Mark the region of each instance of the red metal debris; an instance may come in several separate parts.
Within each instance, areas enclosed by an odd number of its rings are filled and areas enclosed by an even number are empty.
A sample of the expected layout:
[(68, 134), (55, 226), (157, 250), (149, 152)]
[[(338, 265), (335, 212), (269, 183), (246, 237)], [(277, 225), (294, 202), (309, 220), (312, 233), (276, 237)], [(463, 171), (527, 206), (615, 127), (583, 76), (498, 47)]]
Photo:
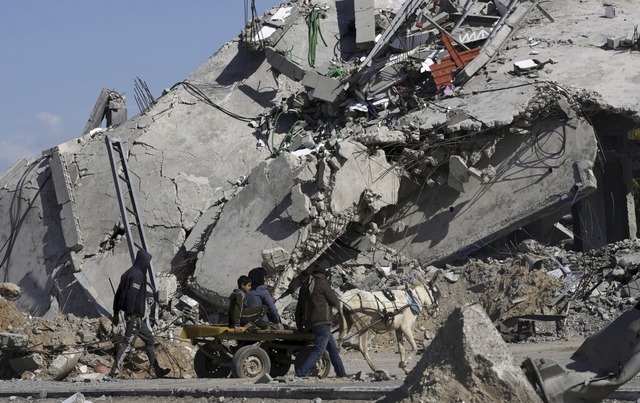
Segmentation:
[(451, 83), (453, 79), (452, 74), (455, 70), (461, 69), (473, 60), (479, 53), (481, 48), (479, 47), (458, 53), (451, 42), (450, 36), (447, 32), (442, 32), (442, 41), (450, 56), (441, 59), (439, 63), (434, 64), (430, 66), (431, 72), (438, 90)]

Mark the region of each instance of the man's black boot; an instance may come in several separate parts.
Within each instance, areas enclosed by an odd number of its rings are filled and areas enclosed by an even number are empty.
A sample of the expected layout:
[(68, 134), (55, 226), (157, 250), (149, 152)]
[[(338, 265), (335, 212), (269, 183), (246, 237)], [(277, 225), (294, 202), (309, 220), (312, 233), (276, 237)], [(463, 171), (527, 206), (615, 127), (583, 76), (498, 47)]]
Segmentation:
[(153, 368), (153, 372), (154, 372), (156, 378), (162, 378), (166, 376), (170, 371), (170, 369), (168, 368), (163, 368), (156, 362)]

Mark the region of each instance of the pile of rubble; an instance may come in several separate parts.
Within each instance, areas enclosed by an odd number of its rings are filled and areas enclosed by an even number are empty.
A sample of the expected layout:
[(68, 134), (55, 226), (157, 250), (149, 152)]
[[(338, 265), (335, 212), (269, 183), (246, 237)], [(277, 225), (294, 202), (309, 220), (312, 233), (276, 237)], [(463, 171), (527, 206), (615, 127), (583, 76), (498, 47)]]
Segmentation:
[[(176, 328), (186, 323), (223, 323), (228, 296), (238, 276), (259, 265), (268, 270), (285, 319), (294, 305), (300, 275), (313, 264), (331, 266), (334, 287), (373, 290), (397, 287), (431, 274), (441, 294), (438, 304), (420, 324), (429, 341), (450, 314), (468, 302), (478, 302), (486, 311), (490, 322), (507, 341), (587, 335), (633, 304), (639, 293), (633, 178), (640, 144), (636, 64), (638, 37), (631, 21), (640, 16), (632, 0), (619, 0), (613, 14), (597, 0), (541, 3), (535, 0), (413, 0), (325, 1), (285, 3), (248, 22), (240, 37), (226, 44), (189, 78), (174, 85), (131, 120), (126, 118), (126, 98), (104, 89), (81, 137), (47, 150), (36, 160), (22, 159), (0, 177), (0, 266), (7, 284), (21, 284), (18, 294), (6, 297), (32, 318), (10, 315), (3, 319), (3, 375), (62, 377), (73, 361), (51, 368), (57, 357), (70, 357), (91, 368), (109, 364), (114, 335), (104, 318), (110, 316), (113, 283), (130, 264), (134, 246), (145, 245), (153, 256), (152, 285), (161, 310), (158, 325), (169, 346)], [(43, 339), (60, 326), (69, 330), (52, 339)], [(114, 163), (113, 151), (120, 155), (120, 167)], [(30, 332), (27, 321), (40, 324)], [(118, 187), (124, 176), (127, 192)]]
[[(101, 379), (111, 368), (117, 345), (121, 340), (124, 329), (113, 327), (110, 320), (105, 317), (96, 319), (80, 318), (70, 314), (64, 315), (58, 314), (50, 318), (40, 317), (33, 317), (17, 309), (11, 300), (4, 297), (0, 298), (0, 349), (2, 353), (0, 360), (0, 379), (20, 378), (25, 379), (60, 380), (67, 378), (82, 380)], [(157, 345), (158, 359), (163, 366), (172, 370), (171, 375), (177, 377), (193, 377), (193, 356), (196, 350), (188, 341), (179, 339), (180, 323), (192, 323), (183, 316), (174, 317), (177, 311), (167, 308), (161, 317), (168, 319), (172, 314), (174, 318), (171, 322), (160, 320), (155, 335)], [(122, 374), (124, 378), (139, 379), (149, 376), (148, 361), (141, 341), (137, 340), (135, 349), (125, 363)], [(0, 288), (18, 290), (14, 285), (3, 283)]]
[[(638, 270), (640, 266), (640, 241), (625, 241), (586, 253), (578, 253), (555, 247), (546, 247), (528, 239), (518, 246), (519, 252), (509, 253), (486, 249), (465, 261), (425, 270), (415, 267), (367, 272), (365, 266), (348, 268), (336, 267), (331, 270), (332, 285), (342, 291), (356, 287), (368, 290), (393, 289), (429, 276), (438, 291), (437, 305), (420, 314), (415, 330), (418, 339), (427, 349), (429, 374), (439, 371), (439, 389), (448, 384), (441, 379), (449, 370), (434, 361), (428, 351), (445, 351), (455, 347), (448, 338), (440, 339), (437, 335), (441, 333), (467, 335), (466, 329), (451, 330), (447, 327), (459, 320), (450, 315), (460, 315), (459, 308), (473, 303), (482, 308), (493, 334), (507, 341), (541, 342), (576, 337), (585, 337), (604, 326), (636, 303), (640, 293)], [(120, 339), (122, 330), (113, 328), (110, 321), (104, 317), (97, 319), (78, 318), (70, 314), (48, 318), (32, 317), (18, 310), (10, 300), (17, 296), (18, 288), (6, 283), (1, 287), (5, 298), (0, 299), (0, 338), (3, 357), (0, 361), (0, 377), (4, 379), (15, 377), (26, 379), (61, 379), (69, 376), (94, 380), (111, 367), (115, 348)], [(169, 305), (162, 307), (156, 334), (160, 362), (171, 369), (175, 377), (192, 377), (195, 347), (177, 337), (183, 324), (207, 323), (205, 311), (198, 309), (195, 318), (175, 308), (189, 306), (175, 298)], [(141, 343), (127, 363), (122, 376), (135, 379), (149, 376), (143, 347)], [(393, 334), (374, 335), (373, 344), (374, 351), (392, 351), (396, 348)], [(282, 316), (286, 325), (294, 325), (295, 300), (289, 299)], [(523, 322), (534, 325), (518, 329)]]

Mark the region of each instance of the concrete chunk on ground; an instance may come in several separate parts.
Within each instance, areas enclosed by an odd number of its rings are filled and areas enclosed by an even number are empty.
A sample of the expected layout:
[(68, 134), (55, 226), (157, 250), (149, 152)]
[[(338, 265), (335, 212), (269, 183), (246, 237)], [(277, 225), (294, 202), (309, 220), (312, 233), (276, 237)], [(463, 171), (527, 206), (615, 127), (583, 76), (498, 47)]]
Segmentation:
[(402, 401), (421, 401), (425, 402), (464, 401), (503, 402), (511, 401), (528, 402), (542, 402), (513, 357), (507, 346), (482, 307), (478, 305), (468, 305), (454, 310), (428, 347), (421, 358), (407, 378), (403, 386), (389, 395), (383, 402)]

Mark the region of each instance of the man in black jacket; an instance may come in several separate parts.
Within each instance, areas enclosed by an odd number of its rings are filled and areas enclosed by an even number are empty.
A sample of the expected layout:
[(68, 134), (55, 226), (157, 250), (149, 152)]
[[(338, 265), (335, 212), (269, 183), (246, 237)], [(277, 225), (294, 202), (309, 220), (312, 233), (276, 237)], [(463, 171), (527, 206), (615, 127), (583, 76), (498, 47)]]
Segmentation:
[(152, 257), (149, 253), (141, 249), (137, 253), (134, 265), (122, 274), (119, 285), (114, 298), (112, 322), (114, 326), (118, 326), (120, 312), (124, 313), (126, 325), (123, 341), (119, 346), (113, 367), (108, 375), (113, 378), (117, 377), (124, 358), (139, 335), (144, 342), (149, 363), (154, 372), (156, 377), (163, 377), (169, 373), (170, 369), (160, 367), (155, 356), (154, 343), (154, 338), (148, 323), (148, 319), (145, 314), (146, 306), (146, 277)]
[(326, 269), (318, 266), (314, 268), (311, 277), (307, 283), (301, 287), (295, 315), (297, 328), (301, 330), (311, 330), (314, 336), (314, 347), (304, 363), (296, 371), (296, 377), (306, 377), (311, 369), (322, 356), (326, 349), (329, 353), (329, 357), (338, 378), (347, 376), (336, 342), (331, 332), (332, 316), (332, 307), (339, 308), (339, 300), (326, 277)]

